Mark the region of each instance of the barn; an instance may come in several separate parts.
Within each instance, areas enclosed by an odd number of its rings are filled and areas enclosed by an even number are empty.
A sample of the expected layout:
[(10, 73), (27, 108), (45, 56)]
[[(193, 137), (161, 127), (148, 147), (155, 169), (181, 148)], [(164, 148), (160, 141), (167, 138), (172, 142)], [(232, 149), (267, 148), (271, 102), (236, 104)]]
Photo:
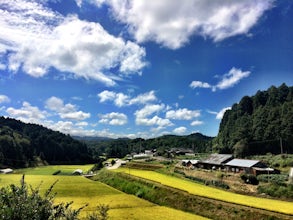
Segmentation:
[(198, 164), (199, 167), (205, 169), (223, 169), (225, 164), (226, 163), (234, 158), (232, 154), (211, 154), (209, 157), (204, 160), (199, 161)]
[(228, 171), (237, 173), (242, 172), (249, 174), (257, 175), (262, 174), (266, 174), (277, 173), (277, 170), (275, 170), (266, 166), (265, 164), (258, 160), (239, 159), (233, 159), (225, 164), (225, 167)]

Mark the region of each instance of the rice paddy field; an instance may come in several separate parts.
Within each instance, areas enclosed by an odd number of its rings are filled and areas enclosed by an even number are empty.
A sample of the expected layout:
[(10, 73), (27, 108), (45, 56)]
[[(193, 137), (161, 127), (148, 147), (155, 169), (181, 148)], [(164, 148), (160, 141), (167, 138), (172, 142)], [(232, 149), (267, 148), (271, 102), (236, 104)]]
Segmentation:
[[(142, 220), (162, 220), (160, 219), (176, 220), (180, 219), (191, 220), (197, 219), (202, 220), (206, 218), (166, 207), (156, 205), (147, 201), (138, 198), (138, 197), (126, 194), (97, 181), (93, 181), (81, 176), (69, 176), (75, 169), (81, 169), (84, 171), (91, 169), (91, 165), (84, 166), (49, 166), (17, 170), (17, 174), (0, 175), (0, 187), (7, 186), (10, 184), (20, 184), (21, 175), (25, 173), (25, 181), (30, 185), (34, 187), (41, 185), (40, 189), (42, 193), (49, 188), (57, 179), (58, 181), (52, 191), (57, 193), (55, 200), (56, 203), (67, 202), (73, 201), (72, 208), (78, 209), (88, 203), (88, 206), (81, 211), (80, 218), (85, 217), (88, 212), (94, 211), (99, 204), (109, 205), (110, 209), (108, 213), (110, 220), (123, 220), (129, 219), (133, 220), (137, 219)], [(59, 170), (61, 170), (60, 174), (56, 176), (51, 174)]]
[(293, 215), (293, 203), (284, 201), (269, 199), (261, 198), (250, 196), (242, 195), (210, 187), (187, 180), (181, 179), (176, 177), (163, 174), (153, 171), (140, 170), (124, 168), (120, 168), (115, 171), (118, 172), (123, 172), (139, 177), (153, 181), (159, 182), (164, 185), (179, 189), (184, 190), (192, 194), (196, 195), (210, 198), (223, 201), (262, 209), (272, 211)]

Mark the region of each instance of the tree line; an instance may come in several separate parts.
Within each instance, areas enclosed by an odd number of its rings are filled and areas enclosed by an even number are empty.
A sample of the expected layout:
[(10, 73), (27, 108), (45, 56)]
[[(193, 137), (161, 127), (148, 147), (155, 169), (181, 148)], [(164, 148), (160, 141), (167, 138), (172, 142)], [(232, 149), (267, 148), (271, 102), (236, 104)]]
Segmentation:
[(104, 154), (108, 157), (116, 157), (120, 158), (124, 157), (128, 154), (135, 153), (140, 153), (146, 150), (151, 150), (156, 149), (157, 154), (163, 156), (168, 156), (168, 151), (173, 148), (181, 148), (190, 149), (196, 152), (202, 153), (203, 152), (210, 152), (212, 149), (211, 140), (214, 138), (203, 135), (199, 133), (195, 133), (186, 136), (166, 135), (159, 137), (148, 139), (139, 138), (131, 139), (126, 138), (114, 139), (103, 139), (99, 138), (95, 139), (91, 138), (77, 138), (88, 145), (95, 153), (96, 155), (100, 155)]
[(233, 153), (237, 156), (243, 157), (251, 155), (271, 153), (275, 154), (284, 153), (293, 153), (293, 86), (289, 87), (285, 84), (278, 87), (272, 86), (266, 91), (259, 91), (253, 96), (244, 96), (239, 103), (235, 103), (230, 110), (226, 111), (220, 124), (218, 136), (213, 141), (213, 150), (224, 153)]

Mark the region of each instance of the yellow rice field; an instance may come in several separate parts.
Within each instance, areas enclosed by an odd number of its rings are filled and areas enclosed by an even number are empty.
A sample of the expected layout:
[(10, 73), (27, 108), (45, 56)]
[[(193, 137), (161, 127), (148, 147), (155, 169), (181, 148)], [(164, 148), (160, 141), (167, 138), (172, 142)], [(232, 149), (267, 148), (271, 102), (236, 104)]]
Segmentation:
[(261, 198), (250, 196), (242, 195), (222, 190), (195, 183), (191, 181), (182, 179), (176, 177), (158, 173), (154, 171), (139, 170), (124, 168), (120, 168), (116, 171), (128, 173), (135, 176), (147, 179), (154, 181), (159, 182), (164, 185), (187, 191), (192, 194), (210, 198), (252, 207), (293, 215), (293, 203), (284, 201), (269, 199)]
[[(94, 211), (99, 204), (106, 204), (110, 206), (109, 215), (109, 219), (112, 220), (136, 219), (145, 220), (158, 220), (165, 219), (176, 220), (180, 219), (191, 220), (197, 219), (202, 220), (206, 219), (206, 218), (177, 210), (161, 206), (159, 206), (134, 196), (123, 193), (115, 189), (97, 181), (92, 181), (81, 176), (69, 176), (67, 175), (55, 176), (47, 174), (51, 173), (51, 169), (55, 170), (55, 168), (62, 169), (67, 167), (53, 166), (43, 167), (44, 175), (35, 173), (43, 173), (38, 169), (26, 172), (25, 181), (34, 187), (38, 186), (42, 182), (43, 182), (40, 188), (43, 193), (52, 184), (57, 180), (59, 181), (54, 187), (53, 191), (58, 193), (55, 198), (56, 203), (74, 201), (72, 208), (78, 208), (83, 206), (86, 204), (90, 204), (85, 208), (83, 209), (80, 215), (81, 218), (86, 216), (88, 212)], [(9, 185), (10, 184), (19, 184), (22, 174), (10, 174), (8, 175), (0, 175), (0, 187)]]

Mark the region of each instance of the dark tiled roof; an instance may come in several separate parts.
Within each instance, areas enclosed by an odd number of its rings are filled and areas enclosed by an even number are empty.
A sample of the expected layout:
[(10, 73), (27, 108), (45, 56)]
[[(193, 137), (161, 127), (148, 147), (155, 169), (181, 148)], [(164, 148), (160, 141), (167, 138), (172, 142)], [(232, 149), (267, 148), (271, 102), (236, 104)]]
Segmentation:
[(229, 154), (211, 154), (208, 158), (200, 162), (210, 164), (221, 165), (223, 163), (228, 161), (228, 160), (233, 158), (233, 155)]

